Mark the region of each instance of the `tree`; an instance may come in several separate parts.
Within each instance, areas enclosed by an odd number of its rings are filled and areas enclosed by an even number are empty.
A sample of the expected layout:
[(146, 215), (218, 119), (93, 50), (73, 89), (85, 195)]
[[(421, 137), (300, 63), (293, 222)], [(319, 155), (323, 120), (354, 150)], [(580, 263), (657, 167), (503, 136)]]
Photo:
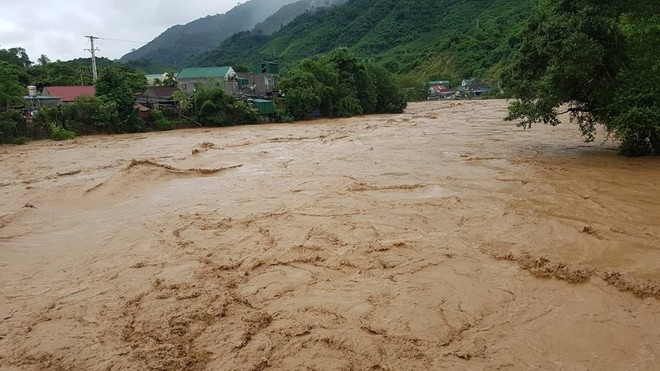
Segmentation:
[(177, 106), (178, 110), (179, 117), (181, 117), (190, 110), (191, 106), (191, 104), (190, 100), (186, 95), (186, 94), (178, 90), (174, 92), (172, 97)]
[(299, 69), (294, 69), (280, 82), (280, 86), (285, 93), (285, 100), (288, 110), (294, 118), (299, 120), (305, 118), (315, 110), (320, 108), (322, 100), (321, 95), (324, 87), (316, 78), (312, 73)]
[(42, 55), (37, 59), (38, 64), (41, 66), (43, 66), (51, 62), (49, 58), (44, 54), (40, 54)]
[(0, 60), (17, 66), (23, 68), (31, 67), (32, 63), (29, 58), (25, 49), (18, 47), (19, 48), (0, 49)]
[(196, 122), (197, 121), (210, 126), (221, 126), (243, 124), (255, 124), (260, 122), (259, 114), (244, 103), (233, 96), (226, 94), (220, 86), (207, 86), (203, 85), (198, 87), (192, 99)]
[(14, 104), (20, 104), (22, 101), (21, 97), (25, 94), (26, 90), (20, 80), (24, 73), (21, 68), (3, 61), (0, 61), (0, 109), (5, 109)]
[(176, 87), (177, 85), (176, 77), (174, 73), (172, 72), (167, 72), (165, 75), (165, 79), (163, 79), (162, 84), (163, 86), (168, 87)]
[(285, 100), (287, 108), (293, 117), (297, 119), (305, 119), (312, 111), (319, 110), (324, 116), (335, 117), (348, 117), (361, 114), (402, 112), (407, 104), (400, 88), (395, 82), (393, 76), (382, 67), (371, 63), (364, 62), (357, 58), (346, 48), (338, 48), (327, 54), (315, 59), (305, 59), (289, 72), (281, 82), (280, 86), (285, 93)]
[(660, 48), (657, 43), (660, 38), (660, 4), (652, 0), (633, 2), (621, 0), (549, 0), (543, 2), (524, 30), (511, 65), (504, 75), (504, 83), (517, 100), (510, 105), (508, 120), (522, 119), (520, 125), (528, 128), (535, 123), (558, 125), (559, 107), (566, 105), (571, 121), (576, 122), (587, 141), (594, 141), (597, 124), (602, 125), (607, 133), (620, 139), (623, 153), (629, 155), (660, 154), (660, 82)]
[(97, 96), (105, 98), (116, 103), (118, 119), (117, 125), (113, 129), (113, 131), (120, 132), (137, 132), (143, 129), (142, 122), (137, 111), (134, 107), (134, 93), (143, 92), (147, 85), (145, 76), (124, 65), (113, 65), (102, 69), (98, 80), (96, 84), (96, 90)]

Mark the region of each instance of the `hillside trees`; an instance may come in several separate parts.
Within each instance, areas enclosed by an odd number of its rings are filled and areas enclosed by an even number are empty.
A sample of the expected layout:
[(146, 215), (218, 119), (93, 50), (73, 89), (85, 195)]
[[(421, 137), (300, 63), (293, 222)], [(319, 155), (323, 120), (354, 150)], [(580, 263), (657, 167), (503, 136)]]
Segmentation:
[(382, 113), (398, 113), (403, 111), (407, 105), (404, 96), (395, 82), (393, 76), (382, 67), (371, 63), (362, 61), (357, 58), (346, 48), (338, 48), (327, 54), (315, 59), (305, 59), (295, 67), (282, 79), (280, 86), (285, 93), (285, 99), (289, 112), (297, 119), (304, 119), (315, 110), (319, 110), (321, 114), (331, 117), (348, 117), (361, 114)]
[(602, 125), (606, 132), (621, 140), (622, 153), (629, 155), (660, 154), (660, 84), (660, 4), (652, 0), (644, 0), (632, 3), (621, 0), (562, 0), (544, 2), (524, 29), (512, 64), (505, 76), (505, 84), (518, 100), (510, 105), (508, 120), (521, 120), (521, 126), (530, 127), (533, 123), (558, 124), (559, 107), (567, 105), (571, 120), (576, 123), (587, 141), (593, 141), (597, 125)]
[(227, 39), (213, 51), (195, 57), (190, 60), (199, 65), (224, 65), (236, 62), (251, 63), (257, 60), (267, 60), (277, 62), (283, 70), (293, 67), (303, 59), (327, 53), (338, 47), (346, 46), (358, 57), (367, 58), (384, 66), (399, 77), (415, 80), (411, 87), (426, 83), (434, 76), (440, 75), (456, 83), (465, 78), (477, 78), (493, 83), (499, 82), (501, 73), (516, 41), (515, 36), (531, 10), (540, 0), (354, 0), (335, 7), (305, 13), (271, 35), (248, 32), (236, 35)]

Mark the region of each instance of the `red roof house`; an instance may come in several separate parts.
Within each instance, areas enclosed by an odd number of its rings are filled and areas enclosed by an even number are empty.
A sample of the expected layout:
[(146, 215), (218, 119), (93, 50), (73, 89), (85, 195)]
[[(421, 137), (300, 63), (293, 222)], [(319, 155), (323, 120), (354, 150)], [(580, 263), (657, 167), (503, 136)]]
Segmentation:
[(76, 98), (82, 96), (88, 96), (92, 97), (96, 95), (95, 86), (49, 86), (43, 88), (42, 95), (57, 97), (64, 103), (69, 103), (75, 101)]

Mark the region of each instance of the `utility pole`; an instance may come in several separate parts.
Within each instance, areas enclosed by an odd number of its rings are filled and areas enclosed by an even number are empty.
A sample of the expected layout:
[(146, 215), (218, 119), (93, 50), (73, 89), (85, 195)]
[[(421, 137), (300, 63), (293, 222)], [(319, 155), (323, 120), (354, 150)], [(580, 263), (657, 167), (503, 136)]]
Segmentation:
[(98, 78), (98, 73), (97, 69), (95, 52), (100, 50), (94, 47), (94, 40), (98, 39), (98, 37), (90, 36), (84, 36), (89, 39), (90, 39), (91, 48), (89, 49), (84, 49), (91, 52), (92, 58), (92, 63), (93, 81), (96, 82)]

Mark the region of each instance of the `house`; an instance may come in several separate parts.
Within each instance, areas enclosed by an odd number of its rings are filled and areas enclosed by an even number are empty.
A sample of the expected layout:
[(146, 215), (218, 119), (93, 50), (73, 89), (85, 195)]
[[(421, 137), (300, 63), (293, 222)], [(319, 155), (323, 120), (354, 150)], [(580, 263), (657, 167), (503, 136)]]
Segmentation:
[(456, 90), (451, 88), (451, 85), (449, 81), (432, 81), (428, 82), (429, 90), (427, 100), (433, 100), (453, 98), (455, 96)]
[(176, 106), (173, 96), (175, 92), (180, 90), (176, 87), (149, 87), (144, 92), (135, 94), (136, 102), (146, 107), (159, 109), (165, 107), (175, 108)]
[(75, 99), (81, 96), (86, 96), (93, 97), (96, 95), (95, 86), (48, 86), (43, 88), (41, 96), (49, 96), (59, 98), (61, 103), (70, 103), (75, 101)]
[(225, 66), (223, 67), (187, 68), (182, 70), (179, 74), (177, 80), (179, 89), (188, 94), (193, 94), (196, 90), (196, 86), (221, 86), (225, 93), (230, 94), (236, 94), (237, 87), (234, 78), (236, 77), (236, 73), (231, 66)]
[(238, 73), (236, 78), (238, 91), (241, 95), (256, 97), (271, 97), (277, 94), (278, 90), (277, 86), (279, 77), (279, 68), (278, 64), (270, 62), (265, 62), (254, 65), (251, 72), (242, 72)]
[(272, 96), (277, 90), (277, 86), (279, 75), (279, 65), (272, 62), (263, 62), (254, 66), (252, 72), (257, 92), (262, 96)]
[(488, 92), (490, 89), (484, 83), (477, 79), (466, 79), (462, 80), (461, 85), (461, 89), (463, 94), (468, 96), (477, 97), (481, 96), (484, 93)]

